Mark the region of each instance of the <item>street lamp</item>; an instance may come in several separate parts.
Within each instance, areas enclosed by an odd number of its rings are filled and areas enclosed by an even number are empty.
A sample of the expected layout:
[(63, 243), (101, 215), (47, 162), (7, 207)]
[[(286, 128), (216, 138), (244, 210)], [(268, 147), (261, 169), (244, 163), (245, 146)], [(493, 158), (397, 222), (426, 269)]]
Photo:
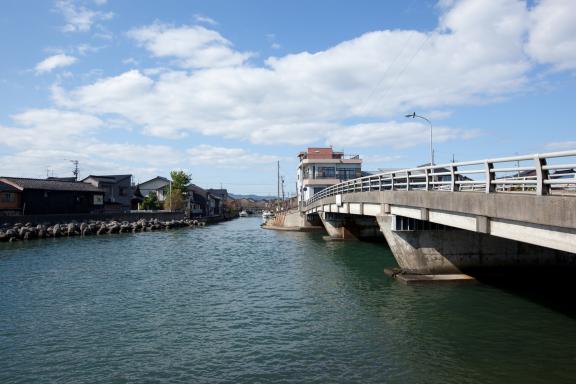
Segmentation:
[(404, 116), (407, 118), (419, 118), (424, 120), (428, 122), (430, 126), (430, 161), (431, 159), (430, 165), (434, 165), (434, 160), (433, 139), (433, 131), (432, 122), (427, 118), (423, 116), (417, 115), (414, 111), (412, 114), (408, 114)]

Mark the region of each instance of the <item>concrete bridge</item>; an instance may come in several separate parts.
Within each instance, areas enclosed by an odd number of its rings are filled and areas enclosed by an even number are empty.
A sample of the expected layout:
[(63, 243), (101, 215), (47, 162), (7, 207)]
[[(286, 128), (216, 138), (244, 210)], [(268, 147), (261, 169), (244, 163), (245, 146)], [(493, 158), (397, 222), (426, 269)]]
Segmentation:
[(347, 181), (323, 190), (301, 205), (300, 210), (308, 222), (320, 219), (330, 236), (335, 239), (362, 239), (367, 237), (384, 236), (403, 271), (416, 274), (449, 274), (494, 267), (567, 266), (576, 267), (576, 151), (562, 152), (436, 165), (383, 173)]

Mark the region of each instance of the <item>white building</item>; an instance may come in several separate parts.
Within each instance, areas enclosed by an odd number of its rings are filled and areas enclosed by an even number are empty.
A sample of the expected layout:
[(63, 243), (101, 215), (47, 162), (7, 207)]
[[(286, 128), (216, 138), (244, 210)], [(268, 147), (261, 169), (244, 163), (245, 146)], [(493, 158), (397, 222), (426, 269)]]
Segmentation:
[(159, 176), (142, 183), (138, 184), (138, 187), (143, 197), (148, 196), (150, 192), (154, 193), (157, 197), (159, 202), (163, 202), (165, 199), (165, 191), (168, 186), (169, 188), (170, 181), (166, 178)]
[(330, 148), (308, 148), (307, 150), (298, 154), (300, 161), (297, 174), (297, 187), (299, 204), (308, 199), (316, 193), (327, 187), (341, 182), (347, 180), (361, 177), (361, 166), (362, 160), (357, 156), (345, 156), (343, 152), (335, 152)]

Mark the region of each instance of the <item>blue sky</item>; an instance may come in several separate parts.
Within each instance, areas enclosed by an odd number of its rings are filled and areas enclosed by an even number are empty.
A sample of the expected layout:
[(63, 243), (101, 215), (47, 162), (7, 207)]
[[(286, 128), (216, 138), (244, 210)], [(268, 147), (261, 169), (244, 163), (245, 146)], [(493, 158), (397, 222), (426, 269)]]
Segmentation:
[(71, 159), (80, 160), (81, 177), (90, 174), (132, 173), (136, 182), (180, 168), (192, 174), (194, 182), (205, 187), (224, 187), (235, 193), (276, 194), (276, 163), (278, 159), (290, 193), (294, 188), (297, 153), (309, 146), (332, 146), (349, 154), (359, 154), (365, 160), (364, 169), (409, 167), (429, 161), (429, 128), (423, 121), (406, 119), (404, 115), (414, 111), (433, 120), (436, 163), (503, 156), (576, 149), (574, 106), (576, 98), (576, 1), (570, 0), (520, 1), (516, 0), (290, 1), (166, 1), (72, 0), (37, 1), (5, 0), (0, 6), (0, 166), (0, 175), (38, 177), (71, 175)]

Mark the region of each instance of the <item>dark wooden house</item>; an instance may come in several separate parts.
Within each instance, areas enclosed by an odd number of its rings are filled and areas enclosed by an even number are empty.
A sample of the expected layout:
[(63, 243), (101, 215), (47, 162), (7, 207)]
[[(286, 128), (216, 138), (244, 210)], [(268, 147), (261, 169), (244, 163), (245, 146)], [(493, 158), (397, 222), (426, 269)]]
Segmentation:
[(186, 187), (188, 199), (188, 203), (192, 217), (204, 217), (208, 215), (208, 192), (195, 184), (191, 184)]
[(86, 183), (26, 178), (0, 177), (0, 210), (5, 213), (30, 214), (65, 214), (88, 213), (101, 213), (103, 209), (103, 203), (104, 191)]

